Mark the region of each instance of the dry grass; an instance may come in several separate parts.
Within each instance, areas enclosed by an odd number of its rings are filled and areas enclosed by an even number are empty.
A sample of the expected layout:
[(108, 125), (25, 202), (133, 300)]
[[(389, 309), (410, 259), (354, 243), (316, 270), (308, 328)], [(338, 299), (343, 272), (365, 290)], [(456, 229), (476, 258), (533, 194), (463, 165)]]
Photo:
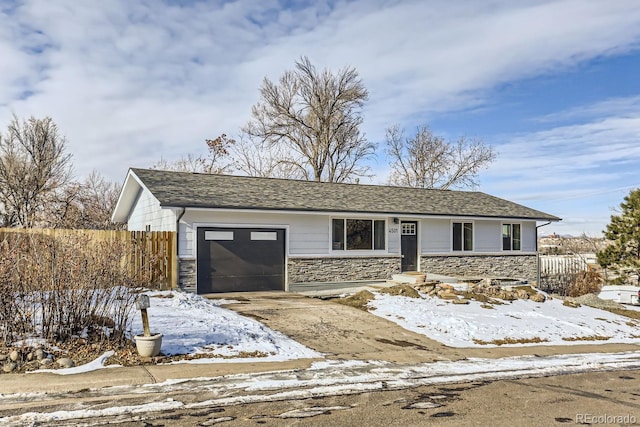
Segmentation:
[(507, 337), (503, 339), (498, 339), (490, 341), (486, 341), (478, 339), (473, 339), (473, 342), (480, 345), (497, 345), (499, 346), (507, 344), (518, 344), (535, 343), (539, 343), (548, 342), (548, 339), (543, 339), (539, 337), (527, 338), (519, 338), (517, 339)]
[(374, 294), (367, 290), (362, 290), (350, 296), (343, 298), (335, 299), (331, 301), (344, 305), (350, 306), (364, 311), (368, 311), (368, 303), (375, 298)]
[(402, 296), (414, 298), (422, 298), (418, 292), (415, 288), (405, 284), (399, 284), (389, 287), (385, 288), (381, 288), (378, 292), (383, 294), (387, 294), (397, 296)]
[(630, 318), (638, 320), (640, 320), (640, 311), (625, 309), (611, 308), (607, 308), (603, 307), (602, 309), (610, 312), (616, 314), (624, 316)]
[(592, 335), (594, 336), (571, 337), (563, 337), (562, 340), (565, 341), (605, 341), (610, 339), (612, 337)]

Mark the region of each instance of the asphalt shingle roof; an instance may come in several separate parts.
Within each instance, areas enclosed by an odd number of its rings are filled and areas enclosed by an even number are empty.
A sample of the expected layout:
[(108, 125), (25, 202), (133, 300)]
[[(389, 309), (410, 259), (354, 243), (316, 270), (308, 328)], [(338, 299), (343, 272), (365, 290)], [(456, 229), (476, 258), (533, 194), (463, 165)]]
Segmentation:
[(393, 215), (432, 215), (529, 219), (558, 221), (558, 217), (480, 192), (422, 189), (373, 185), (328, 183), (253, 177), (174, 172), (144, 169), (131, 169), (160, 202), (163, 207), (220, 208), (245, 209), (346, 212), (361, 213), (383, 213)]

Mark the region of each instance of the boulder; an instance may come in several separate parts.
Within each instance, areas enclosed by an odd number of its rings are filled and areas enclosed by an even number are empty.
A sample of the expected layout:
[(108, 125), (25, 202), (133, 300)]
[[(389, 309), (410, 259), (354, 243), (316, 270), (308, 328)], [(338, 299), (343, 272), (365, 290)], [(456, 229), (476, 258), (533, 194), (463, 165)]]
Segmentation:
[(532, 301), (541, 303), (546, 301), (546, 297), (542, 294), (540, 293), (534, 294), (531, 298)]
[(2, 370), (6, 373), (10, 373), (16, 370), (18, 366), (17, 363), (13, 362), (8, 362), (4, 364)]
[(17, 362), (20, 358), (20, 353), (16, 350), (14, 350), (9, 353), (9, 359), (14, 362)]
[(53, 364), (53, 360), (49, 358), (44, 358), (40, 360), (39, 361), (41, 366), (46, 367), (47, 367)]
[(73, 360), (69, 358), (61, 358), (56, 361), (56, 362), (59, 367), (64, 368), (71, 368), (75, 366)]

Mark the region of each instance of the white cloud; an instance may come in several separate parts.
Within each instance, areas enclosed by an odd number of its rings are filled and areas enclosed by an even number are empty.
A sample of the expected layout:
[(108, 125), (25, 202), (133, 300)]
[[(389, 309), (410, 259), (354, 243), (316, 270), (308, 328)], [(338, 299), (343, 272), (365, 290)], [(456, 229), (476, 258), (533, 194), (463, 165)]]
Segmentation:
[[(503, 83), (569, 68), (589, 59), (637, 49), (640, 32), (640, 3), (634, 1), (588, 2), (573, 0), (548, 2), (518, 1), (467, 2), (433, 1), (391, 1), (313, 2), (285, 10), (275, 1), (195, 2), (179, 6), (162, 2), (114, 0), (86, 3), (73, 0), (42, 1), (30, 0), (12, 10), (2, 10), (0, 18), (9, 25), (0, 27), (0, 123), (7, 123), (12, 111), (21, 117), (51, 115), (68, 138), (79, 175), (96, 168), (114, 180), (121, 180), (128, 166), (147, 166), (162, 156), (170, 158), (204, 149), (203, 139), (225, 132), (232, 135), (248, 118), (263, 77), (276, 78), (299, 57), (306, 54), (320, 67), (356, 66), (371, 93), (366, 112), (365, 130), (372, 140), (381, 140), (384, 128), (397, 122), (408, 126), (434, 112), (463, 109), (488, 103), (491, 89)], [(637, 158), (639, 150), (629, 143), (639, 117), (610, 117), (579, 126), (559, 128), (535, 135), (533, 147), (528, 136), (511, 142), (492, 171), (494, 177), (504, 178), (532, 164), (561, 173), (566, 182), (576, 181), (572, 170), (596, 168), (599, 155), (609, 164)], [(601, 147), (588, 136), (598, 134), (615, 144), (619, 155)], [(565, 142), (575, 150), (571, 165), (566, 162)], [(523, 150), (535, 153), (525, 161), (516, 155)], [(610, 172), (600, 171), (592, 180), (606, 180)], [(552, 181), (545, 176), (542, 185)]]

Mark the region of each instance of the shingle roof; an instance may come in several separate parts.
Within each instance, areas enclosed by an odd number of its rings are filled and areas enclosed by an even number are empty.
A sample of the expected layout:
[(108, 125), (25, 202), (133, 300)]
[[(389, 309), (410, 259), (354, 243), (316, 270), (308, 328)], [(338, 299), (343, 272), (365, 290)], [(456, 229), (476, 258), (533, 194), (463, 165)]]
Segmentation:
[(141, 169), (130, 169), (165, 207), (217, 208), (370, 213), (381, 213), (395, 215), (431, 215), (530, 219), (558, 221), (558, 217), (480, 192), (422, 189), (373, 185), (328, 183), (240, 176), (203, 174)]

